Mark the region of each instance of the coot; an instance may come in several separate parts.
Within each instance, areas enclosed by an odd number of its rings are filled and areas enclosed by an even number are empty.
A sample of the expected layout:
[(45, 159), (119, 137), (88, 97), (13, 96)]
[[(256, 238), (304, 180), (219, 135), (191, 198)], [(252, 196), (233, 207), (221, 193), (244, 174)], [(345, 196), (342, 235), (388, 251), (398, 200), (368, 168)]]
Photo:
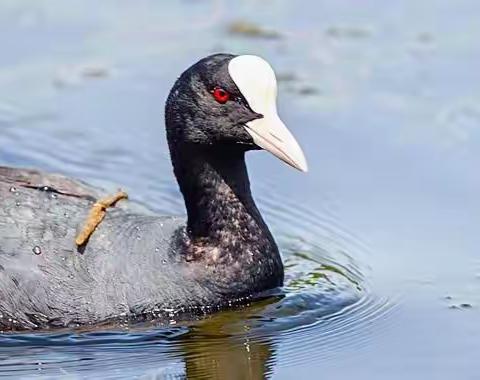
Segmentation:
[(270, 65), (260, 57), (248, 55), (215, 54), (202, 59), (186, 70), (175, 83), (166, 102), (165, 116), (167, 137), (174, 172), (185, 201), (187, 218), (154, 215), (131, 210), (127, 207), (109, 209), (105, 218), (84, 246), (76, 247), (75, 238), (92, 204), (101, 194), (94, 188), (66, 177), (29, 170), (1, 167), (0, 172), (0, 330), (13, 330), (100, 324), (121, 319), (170, 318), (207, 312), (247, 301), (259, 293), (282, 285), (284, 276), (282, 263), (277, 246), (252, 197), (244, 156), (247, 151), (265, 149), (298, 170), (307, 171), (307, 165), (302, 150), (276, 113), (276, 78)]

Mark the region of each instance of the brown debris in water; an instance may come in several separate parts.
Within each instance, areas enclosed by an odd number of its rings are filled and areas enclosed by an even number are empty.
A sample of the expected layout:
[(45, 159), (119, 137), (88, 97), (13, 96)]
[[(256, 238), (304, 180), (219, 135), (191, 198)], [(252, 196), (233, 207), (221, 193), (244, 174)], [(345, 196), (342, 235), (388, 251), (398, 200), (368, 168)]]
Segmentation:
[(339, 39), (362, 39), (367, 38), (371, 36), (371, 30), (365, 27), (359, 26), (338, 25), (336, 26), (331, 26), (326, 29), (325, 32), (328, 37)]
[(294, 73), (290, 72), (285, 72), (281, 73), (278, 73), (277, 76), (277, 80), (279, 83), (282, 82), (287, 83), (296, 82), (299, 80), (297, 76)]
[(246, 21), (242, 21), (238, 20), (231, 23), (228, 27), (228, 32), (233, 35), (238, 35), (246, 37), (255, 38), (274, 39), (278, 39), (282, 37), (280, 33), (274, 30), (264, 28), (254, 23)]
[(423, 44), (431, 44), (433, 43), (435, 39), (433, 35), (434, 34), (432, 34), (428, 32), (422, 32), (417, 35), (417, 41)]
[(319, 92), (320, 91), (316, 88), (312, 86), (306, 86), (299, 88), (298, 93), (301, 95), (306, 96), (317, 95)]

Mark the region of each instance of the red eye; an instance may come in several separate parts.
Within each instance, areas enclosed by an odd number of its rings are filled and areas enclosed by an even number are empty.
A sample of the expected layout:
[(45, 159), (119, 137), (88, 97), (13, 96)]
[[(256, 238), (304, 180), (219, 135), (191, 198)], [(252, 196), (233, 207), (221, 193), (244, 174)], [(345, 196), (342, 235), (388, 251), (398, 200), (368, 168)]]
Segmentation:
[(213, 95), (216, 101), (222, 104), (226, 103), (230, 98), (230, 94), (225, 90), (221, 88), (217, 87), (213, 90)]

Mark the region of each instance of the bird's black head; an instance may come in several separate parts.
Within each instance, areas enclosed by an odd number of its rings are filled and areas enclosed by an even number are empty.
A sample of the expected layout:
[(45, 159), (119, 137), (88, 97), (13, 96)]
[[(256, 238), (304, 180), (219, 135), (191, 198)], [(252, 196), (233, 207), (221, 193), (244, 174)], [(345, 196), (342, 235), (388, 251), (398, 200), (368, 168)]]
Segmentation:
[(184, 72), (176, 82), (171, 91), (166, 104), (166, 120), (168, 138), (176, 143), (182, 142), (205, 145), (224, 144), (240, 144), (247, 150), (256, 147), (251, 136), (244, 127), (245, 123), (264, 116), (253, 111), (244, 97), (232, 79), (228, 71), (228, 64), (236, 56), (227, 54), (217, 54), (202, 59)]
[(199, 61), (186, 70), (175, 83), (167, 100), (165, 113), (168, 141), (171, 150), (182, 144), (209, 147), (213, 149), (222, 147), (243, 149), (241, 150), (265, 149), (294, 167), (306, 172), (307, 166), (303, 153), (293, 137), (277, 115), (276, 106), (276, 94), (277, 90), (275, 74), (269, 64), (260, 57), (248, 55), (214, 54)]

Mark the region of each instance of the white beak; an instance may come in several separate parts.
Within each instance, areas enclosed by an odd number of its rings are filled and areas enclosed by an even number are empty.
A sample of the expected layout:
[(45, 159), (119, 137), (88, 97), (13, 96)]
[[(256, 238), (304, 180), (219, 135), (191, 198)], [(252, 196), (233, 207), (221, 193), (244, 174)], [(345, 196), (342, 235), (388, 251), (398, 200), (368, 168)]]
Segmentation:
[(273, 115), (266, 115), (261, 119), (257, 119), (247, 123), (246, 127), (247, 131), (252, 137), (256, 145), (266, 150), (293, 167), (304, 172), (308, 171), (307, 163), (303, 152), (296, 140), (280, 119), (277, 114)]
[(235, 83), (249, 104), (253, 111), (263, 115), (263, 118), (253, 120), (247, 123), (245, 127), (247, 131), (252, 137), (256, 145), (268, 151), (288, 164), (304, 172), (308, 170), (307, 162), (302, 150), (296, 140), (280, 119), (277, 113), (276, 104), (277, 88), (275, 75), (270, 65), (260, 57), (248, 55), (244, 55), (233, 58), (228, 65), (229, 73)]

